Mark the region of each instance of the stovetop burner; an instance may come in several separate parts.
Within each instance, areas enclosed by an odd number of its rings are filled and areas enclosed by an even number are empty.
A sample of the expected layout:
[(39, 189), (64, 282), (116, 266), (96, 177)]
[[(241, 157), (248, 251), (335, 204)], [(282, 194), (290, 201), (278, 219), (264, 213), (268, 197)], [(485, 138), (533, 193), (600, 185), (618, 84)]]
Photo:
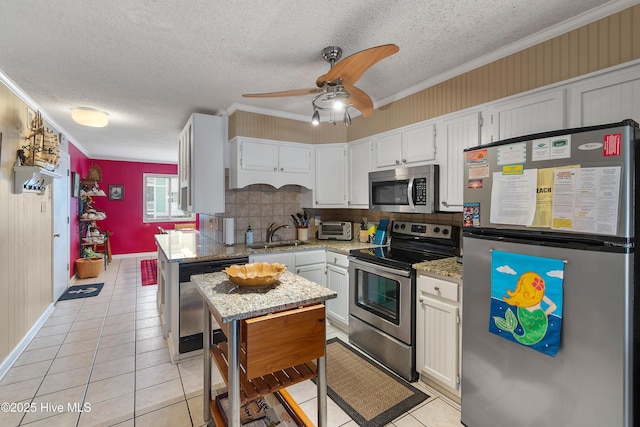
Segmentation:
[(355, 250), (350, 251), (351, 256), (359, 259), (377, 264), (390, 266), (407, 270), (412, 270), (412, 264), (450, 257), (459, 255), (459, 228), (454, 226), (394, 221), (390, 231), (391, 242), (390, 246)]

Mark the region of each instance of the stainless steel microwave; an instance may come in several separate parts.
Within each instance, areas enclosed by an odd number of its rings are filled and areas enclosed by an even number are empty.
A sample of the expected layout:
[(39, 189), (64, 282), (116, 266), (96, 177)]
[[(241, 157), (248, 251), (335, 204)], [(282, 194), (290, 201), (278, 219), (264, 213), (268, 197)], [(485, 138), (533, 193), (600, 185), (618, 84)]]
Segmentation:
[(438, 204), (439, 174), (439, 165), (424, 165), (426, 166), (407, 167), (381, 171), (369, 172), (369, 208), (374, 211), (408, 213), (434, 213)]

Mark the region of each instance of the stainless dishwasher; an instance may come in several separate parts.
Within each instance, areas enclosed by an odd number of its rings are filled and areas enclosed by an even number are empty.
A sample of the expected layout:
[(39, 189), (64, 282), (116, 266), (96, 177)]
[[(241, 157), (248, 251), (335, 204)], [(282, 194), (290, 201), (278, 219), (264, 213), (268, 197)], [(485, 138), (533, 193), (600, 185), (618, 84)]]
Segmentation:
[(238, 257), (219, 260), (184, 263), (181, 263), (179, 267), (179, 284), (180, 288), (179, 297), (179, 346), (178, 351), (180, 354), (204, 348), (203, 347), (203, 337), (204, 303), (195, 284), (190, 281), (191, 276), (194, 275), (218, 272), (233, 264), (243, 264), (248, 263), (248, 257)]

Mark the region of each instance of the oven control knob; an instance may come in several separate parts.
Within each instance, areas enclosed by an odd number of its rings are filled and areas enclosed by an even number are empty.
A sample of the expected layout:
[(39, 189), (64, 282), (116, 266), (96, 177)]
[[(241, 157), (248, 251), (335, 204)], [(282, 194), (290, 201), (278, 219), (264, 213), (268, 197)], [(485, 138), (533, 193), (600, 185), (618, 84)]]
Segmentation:
[(405, 225), (404, 223), (400, 225), (401, 230), (402, 229), (405, 229), (406, 227), (406, 223)]
[(442, 234), (446, 235), (449, 234), (449, 230), (445, 228), (445, 229), (442, 230)]
[(399, 228), (399, 224), (395, 223), (397, 224), (394, 224), (394, 229), (398, 229)]
[(434, 227), (433, 231), (434, 233), (438, 233), (440, 232), (440, 228), (438, 227)]

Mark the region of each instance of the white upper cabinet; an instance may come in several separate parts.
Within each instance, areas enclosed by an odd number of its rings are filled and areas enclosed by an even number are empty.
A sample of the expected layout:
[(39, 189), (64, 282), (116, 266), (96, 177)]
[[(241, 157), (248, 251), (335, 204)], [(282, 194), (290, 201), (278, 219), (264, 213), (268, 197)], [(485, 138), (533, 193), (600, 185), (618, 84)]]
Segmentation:
[(432, 123), (421, 123), (419, 124), (410, 126), (381, 134), (372, 138), (373, 151), (372, 166), (372, 170), (379, 169), (386, 169), (406, 165), (414, 165), (422, 163), (430, 163), (434, 161), (436, 156), (435, 125)]
[(313, 182), (313, 146), (308, 144), (285, 142), (245, 137), (236, 137), (230, 143), (230, 188), (240, 188), (253, 184), (265, 183), (279, 188), (285, 185), (298, 185), (308, 188), (312, 188)]
[(315, 146), (315, 183), (312, 191), (303, 192), (303, 206), (308, 207), (347, 207), (347, 181), (346, 177), (347, 161), (347, 143), (338, 143), (336, 144), (323, 144)]
[(619, 122), (626, 119), (632, 119), (640, 123), (640, 74), (637, 68), (625, 69), (587, 80), (578, 84), (572, 85), (568, 91), (570, 103), (570, 113), (569, 127), (576, 127), (598, 125)]
[(440, 166), (439, 185), (439, 210), (447, 212), (461, 212), (463, 207), (464, 173), (464, 149), (480, 145), (480, 130), (481, 118), (479, 110), (459, 115), (452, 116), (438, 123), (438, 161)]
[(368, 174), (370, 170), (371, 154), (371, 141), (369, 139), (361, 141), (353, 142), (348, 144), (348, 207), (353, 208), (359, 208), (368, 209), (369, 203)]
[(529, 95), (521, 96), (497, 103), (489, 108), (489, 122), (487, 128), (488, 133), (484, 139), (485, 142), (492, 142), (536, 133), (562, 129), (566, 128), (565, 113), (565, 89), (555, 89)]
[(226, 118), (196, 113), (189, 118), (179, 137), (179, 151), (178, 174), (180, 187), (179, 192), (179, 205), (182, 210), (194, 213), (219, 213), (225, 211), (225, 186), (223, 156), (224, 142), (224, 129)]
[(305, 144), (298, 144), (294, 145), (281, 143), (279, 147), (278, 157), (279, 171), (281, 172), (290, 173), (311, 174), (311, 157), (312, 147)]

